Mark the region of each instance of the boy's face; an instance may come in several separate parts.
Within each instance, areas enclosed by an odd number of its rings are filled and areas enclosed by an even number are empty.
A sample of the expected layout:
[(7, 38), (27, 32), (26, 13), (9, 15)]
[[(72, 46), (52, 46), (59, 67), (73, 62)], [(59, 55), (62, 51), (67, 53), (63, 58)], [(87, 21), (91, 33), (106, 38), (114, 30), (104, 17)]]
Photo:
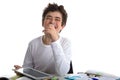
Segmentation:
[(57, 32), (59, 33), (64, 27), (63, 25), (62, 27), (62, 16), (60, 12), (56, 11), (52, 12), (48, 12), (46, 16), (45, 17), (43, 24), (43, 26), (45, 29), (49, 27), (50, 26), (54, 27)]

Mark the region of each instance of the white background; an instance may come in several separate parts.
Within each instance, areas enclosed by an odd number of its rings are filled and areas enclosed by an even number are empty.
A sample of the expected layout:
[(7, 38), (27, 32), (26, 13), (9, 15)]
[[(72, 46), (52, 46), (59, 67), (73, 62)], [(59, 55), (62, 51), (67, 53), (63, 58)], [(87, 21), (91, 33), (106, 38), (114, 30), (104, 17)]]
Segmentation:
[(9, 75), (9, 76), (14, 74), (12, 70), (14, 64), (22, 65), (24, 57), (29, 41), (36, 37), (42, 35), (41, 17), (44, 7), (46, 7), (49, 2), (53, 2), (64, 5), (64, 6), (68, 13), (68, 21), (66, 26), (62, 32), (61, 31), (61, 35), (67, 37), (71, 40), (72, 44), (72, 50), (73, 54), (72, 55), (74, 71), (75, 73), (80, 72), (84, 72), (87, 70), (95, 70), (104, 72), (120, 76), (120, 55), (119, 57), (120, 51), (120, 0), (0, 0), (0, 76), (5, 75)]

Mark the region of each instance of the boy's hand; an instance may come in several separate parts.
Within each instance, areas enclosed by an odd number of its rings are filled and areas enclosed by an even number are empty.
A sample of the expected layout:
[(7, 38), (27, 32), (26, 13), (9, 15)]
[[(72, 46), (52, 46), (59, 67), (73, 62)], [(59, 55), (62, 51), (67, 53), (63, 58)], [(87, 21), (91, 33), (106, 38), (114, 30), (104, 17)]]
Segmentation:
[(22, 67), (18, 65), (14, 65), (14, 67), (16, 70), (22, 68)]
[[(16, 70), (22, 68), (22, 67), (18, 65), (14, 65), (14, 67)], [(15, 71), (13, 71), (17, 74), (15, 75), (22, 76), (21, 74)]]

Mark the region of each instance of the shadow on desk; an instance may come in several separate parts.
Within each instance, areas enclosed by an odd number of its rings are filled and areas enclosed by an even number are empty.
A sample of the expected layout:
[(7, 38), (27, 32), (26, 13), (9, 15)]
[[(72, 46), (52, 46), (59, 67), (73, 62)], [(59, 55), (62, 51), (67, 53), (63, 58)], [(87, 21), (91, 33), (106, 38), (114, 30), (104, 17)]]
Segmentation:
[(0, 80), (10, 80), (6, 77), (0, 77)]

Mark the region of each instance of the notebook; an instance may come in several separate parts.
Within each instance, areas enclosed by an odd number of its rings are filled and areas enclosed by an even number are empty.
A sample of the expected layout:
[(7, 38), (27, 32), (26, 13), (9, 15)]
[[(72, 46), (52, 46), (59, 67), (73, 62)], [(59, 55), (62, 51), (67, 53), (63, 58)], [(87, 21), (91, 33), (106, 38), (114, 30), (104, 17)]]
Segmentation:
[(38, 80), (44, 79), (48, 79), (52, 77), (52, 75), (39, 71), (31, 68), (21, 68), (17, 70), (13, 69), (15, 71), (20, 74), (24, 76), (26, 76), (33, 79)]

